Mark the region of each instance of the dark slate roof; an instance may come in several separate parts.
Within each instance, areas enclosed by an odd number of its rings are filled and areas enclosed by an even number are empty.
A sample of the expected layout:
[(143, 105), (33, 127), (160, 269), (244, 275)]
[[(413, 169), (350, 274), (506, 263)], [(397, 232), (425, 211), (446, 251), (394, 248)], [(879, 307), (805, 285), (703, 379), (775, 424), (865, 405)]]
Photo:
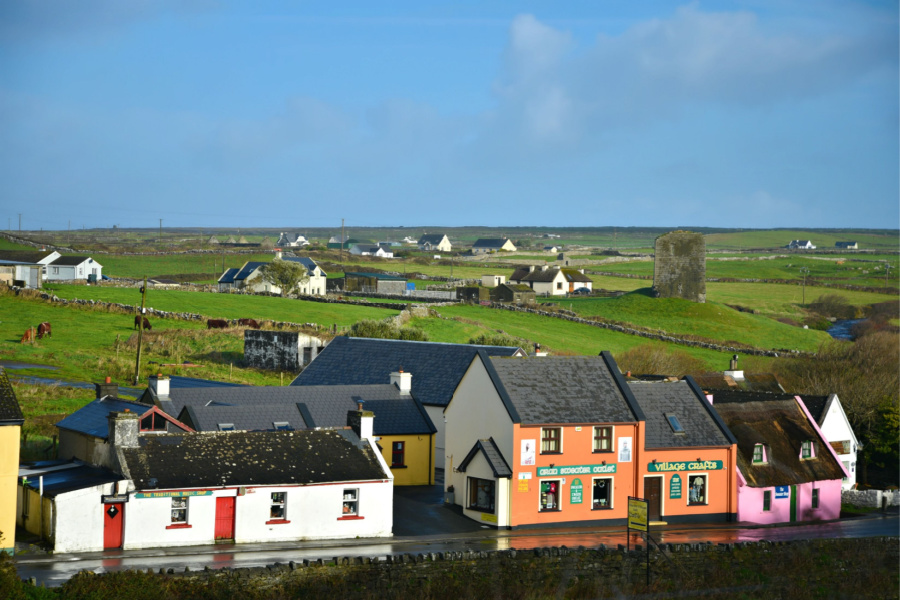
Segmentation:
[(239, 273), (240, 269), (236, 268), (228, 268), (225, 272), (218, 280), (219, 283), (234, 283), (235, 276)]
[(478, 239), (473, 245), (473, 247), (488, 248), (500, 248), (509, 240), (505, 238), (490, 238), (488, 239)]
[(438, 244), (442, 242), (446, 234), (423, 234), (419, 239), (417, 243), (420, 244), (424, 244), (428, 243), (433, 244)]
[(510, 412), (513, 421), (525, 424), (598, 423), (632, 422), (643, 420), (644, 416), (610, 356), (605, 352), (603, 356), (557, 356), (526, 358), (483, 358), (485, 365), (505, 403), (510, 402), (514, 410)]
[(365, 409), (374, 412), (374, 435), (431, 434), (437, 431), (421, 404), (411, 395), (401, 395), (397, 387), (391, 384), (373, 384), (371, 385), (271, 387), (212, 388), (181, 390), (171, 390), (169, 400), (162, 400), (159, 404), (164, 411), (198, 431), (218, 431), (220, 423), (232, 423), (236, 430), (273, 430), (275, 422), (288, 422), (292, 428), (297, 430), (318, 427), (346, 427), (348, 411), (356, 409), (358, 402), (363, 402)]
[(39, 477), (43, 477), (43, 492), (45, 496), (54, 497), (60, 494), (104, 484), (120, 481), (123, 477), (108, 469), (81, 463), (77, 461), (70, 462), (68, 468), (59, 468), (67, 464), (59, 461), (47, 461), (42, 463), (26, 464), (21, 465), (22, 470), (27, 470), (27, 487), (34, 489), (39, 489)]
[[(317, 263), (311, 259), (306, 257), (283, 256), (282, 260), (293, 262), (301, 264), (306, 267), (308, 274), (312, 275), (317, 267)], [(323, 275), (325, 275), (324, 269), (322, 271)]]
[(743, 380), (736, 380), (730, 376), (726, 376), (723, 372), (717, 372), (691, 376), (702, 389), (709, 391), (714, 390), (737, 390), (781, 393), (785, 392), (776, 375), (771, 373), (745, 374)]
[(333, 339), (305, 369), (296, 377), (290, 386), (365, 384), (387, 383), (390, 379), (390, 373), (401, 369), (412, 374), (411, 389), (416, 398), (425, 405), (446, 406), (478, 350), (482, 350), (491, 356), (511, 356), (521, 350), (515, 347), (487, 346), (399, 340), (388, 340), (339, 336)]
[(362, 252), (367, 252), (374, 253), (378, 252), (381, 248), (381, 246), (374, 244), (356, 244), (355, 248), (357, 248)]
[[(815, 481), (840, 479), (844, 477), (843, 469), (806, 415), (793, 397), (762, 399), (757, 395), (740, 395), (720, 399), (716, 395), (714, 407), (736, 438), (738, 447), (737, 460), (738, 467), (751, 487), (785, 486)], [(752, 456), (755, 445), (760, 443), (767, 445), (768, 464), (752, 464)], [(801, 443), (807, 439), (815, 442), (815, 458), (800, 460)]]
[(24, 417), (16, 397), (15, 392), (10, 382), (5, 369), (0, 366), (0, 425), (21, 425), (24, 421)]
[(561, 269), (566, 278), (570, 282), (592, 282), (591, 278), (576, 269)]
[[(237, 485), (257, 485), (302, 484), (388, 479), (369, 443), (363, 442), (350, 430), (306, 430), (300, 431), (170, 434), (140, 437), (140, 447), (121, 449), (126, 469), (138, 490), (211, 487)], [(150, 478), (156, 479), (156, 487), (151, 489)]]
[(91, 259), (87, 256), (62, 256), (50, 263), (50, 265), (63, 266), (77, 266)]
[(512, 471), (493, 439), (493, 438), (478, 440), (465, 458), (458, 467), (458, 471), (465, 472), (471, 461), (480, 453), (482, 454), (492, 469), (494, 477), (498, 478), (502, 477), (507, 478), (511, 477)]
[(234, 281), (241, 281), (247, 278), (255, 271), (259, 268), (269, 263), (265, 262), (253, 261), (249, 261), (241, 267), (239, 271), (234, 277)]
[(54, 251), (27, 251), (5, 250), (0, 250), (0, 259), (7, 261), (29, 264), (34, 264), (52, 254)]
[[(709, 403), (704, 397), (697, 395), (688, 382), (683, 380), (674, 382), (629, 382), (629, 387), (645, 415), (646, 423), (645, 448), (666, 448), (700, 446), (729, 446), (736, 441), (724, 425), (713, 412)], [(684, 430), (684, 434), (676, 434), (668, 422), (667, 415), (675, 415)]]
[(170, 389), (178, 389), (204, 387), (248, 387), (244, 384), (241, 384), (229, 382), (225, 382), (203, 379), (171, 375), (169, 378)]
[(82, 433), (104, 439), (108, 439), (108, 421), (107, 417), (110, 412), (120, 412), (131, 411), (141, 416), (151, 409), (148, 405), (133, 401), (124, 400), (114, 397), (108, 396), (98, 400), (94, 400), (56, 424), (58, 428)]
[(534, 290), (528, 286), (523, 284), (514, 284), (504, 283), (499, 285), (495, 287), (503, 287), (515, 292), (530, 292), (534, 293)]
[(406, 281), (406, 278), (399, 276), (388, 275), (383, 273), (363, 272), (345, 272), (344, 275), (345, 277), (349, 276), (360, 277), (372, 278), (381, 280), (394, 281)]
[(804, 396), (801, 397), (804, 404), (816, 422), (821, 426), (824, 417), (826, 413), (826, 409), (829, 405), (828, 402), (829, 396)]

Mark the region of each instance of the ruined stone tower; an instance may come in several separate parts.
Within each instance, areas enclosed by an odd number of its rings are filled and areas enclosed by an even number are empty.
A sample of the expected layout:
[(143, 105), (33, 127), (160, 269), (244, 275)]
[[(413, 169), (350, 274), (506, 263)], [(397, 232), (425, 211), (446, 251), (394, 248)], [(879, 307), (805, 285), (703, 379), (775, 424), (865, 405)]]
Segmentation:
[(675, 231), (660, 236), (656, 239), (655, 246), (654, 279), (653, 287), (658, 297), (670, 297), (681, 298), (696, 302), (705, 302), (706, 291), (705, 280), (705, 265), (706, 259), (705, 240), (702, 234), (688, 231)]

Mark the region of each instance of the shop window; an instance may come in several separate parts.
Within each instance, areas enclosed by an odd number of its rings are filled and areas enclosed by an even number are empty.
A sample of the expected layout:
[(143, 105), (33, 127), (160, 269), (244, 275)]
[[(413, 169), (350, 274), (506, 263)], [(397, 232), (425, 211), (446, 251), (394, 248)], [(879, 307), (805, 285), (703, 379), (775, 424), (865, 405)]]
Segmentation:
[(342, 515), (345, 516), (358, 516), (358, 489), (344, 489), (343, 492)]
[(277, 520), (284, 520), (286, 517), (286, 492), (271, 492), (270, 519)]
[(592, 493), (592, 508), (596, 510), (599, 509), (612, 509), (612, 498), (613, 478), (598, 478), (593, 480)]
[(812, 491), (811, 506), (814, 510), (819, 508), (819, 488), (813, 488)]
[(815, 454), (813, 441), (806, 440), (801, 443), (801, 459), (809, 459), (814, 458)]
[(756, 444), (754, 447), (752, 461), (753, 464), (767, 464), (766, 447), (762, 444)]
[(495, 481), (468, 477), (469, 493), (468, 509), (491, 513), (495, 513), (495, 494), (496, 492)]
[(764, 491), (763, 500), (763, 511), (770, 511), (771, 509), (772, 491)]
[(560, 511), (560, 480), (549, 480), (540, 482), (540, 511)]
[(597, 426), (593, 428), (593, 452), (612, 452), (613, 450), (612, 442), (613, 438), (613, 426)]
[(392, 456), (391, 467), (401, 467), (405, 466), (405, 441), (394, 441), (392, 444)]
[(707, 504), (707, 475), (690, 475), (688, 483), (689, 489), (689, 505), (702, 505)]
[(542, 428), (542, 436), (541, 453), (544, 454), (561, 453), (561, 428)]
[(171, 524), (175, 525), (180, 524), (187, 524), (188, 512), (188, 497), (173, 497), (171, 500)]

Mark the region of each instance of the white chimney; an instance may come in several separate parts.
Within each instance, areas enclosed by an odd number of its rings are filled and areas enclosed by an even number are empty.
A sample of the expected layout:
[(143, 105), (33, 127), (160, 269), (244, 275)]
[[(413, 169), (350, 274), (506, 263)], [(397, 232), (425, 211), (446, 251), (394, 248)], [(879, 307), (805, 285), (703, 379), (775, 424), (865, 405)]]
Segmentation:
[(363, 408), (363, 402), (358, 402), (356, 410), (347, 411), (347, 425), (357, 434), (360, 439), (373, 439), (373, 429), (374, 413)]
[(528, 268), (529, 272), (534, 272), (536, 267), (534, 266), (536, 265), (529, 265)]
[(282, 258), (282, 250), (279, 248), (275, 248), (275, 260), (281, 260)]
[(402, 368), (397, 372), (392, 372), (390, 375), (390, 383), (396, 385), (399, 389), (401, 395), (409, 395), (411, 388), (411, 373), (404, 372)]
[(162, 373), (154, 376), (149, 376), (149, 386), (151, 390), (157, 397), (162, 396), (169, 396), (170, 382), (169, 378), (162, 375)]

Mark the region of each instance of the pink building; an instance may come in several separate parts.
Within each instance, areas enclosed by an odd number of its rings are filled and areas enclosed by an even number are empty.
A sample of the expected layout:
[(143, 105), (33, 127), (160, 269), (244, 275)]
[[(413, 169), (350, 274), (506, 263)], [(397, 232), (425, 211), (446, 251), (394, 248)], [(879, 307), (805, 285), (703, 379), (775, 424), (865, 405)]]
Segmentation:
[(716, 393), (710, 398), (719, 414), (738, 441), (737, 463), (738, 469), (738, 521), (765, 524), (801, 521), (824, 521), (840, 518), (841, 482), (847, 474), (838, 457), (799, 398), (790, 395), (733, 391)]

